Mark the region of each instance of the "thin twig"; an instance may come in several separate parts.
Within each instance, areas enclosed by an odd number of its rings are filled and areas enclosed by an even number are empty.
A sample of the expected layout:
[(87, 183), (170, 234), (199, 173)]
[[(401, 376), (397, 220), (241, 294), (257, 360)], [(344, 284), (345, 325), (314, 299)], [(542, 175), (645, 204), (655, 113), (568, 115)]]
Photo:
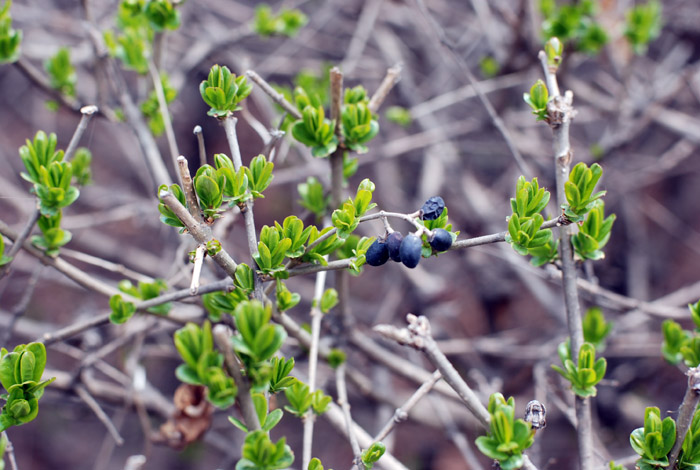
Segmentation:
[[(167, 207), (171, 209), (186, 227), (192, 237), (200, 244), (206, 244), (214, 239), (210, 227), (205, 224), (201, 224), (196, 221), (188, 211), (172, 193), (173, 192), (164, 190), (159, 195), (160, 199)], [(211, 257), (233, 280), (235, 274), (237, 264), (226, 251), (222, 248)]]
[(241, 373), (241, 365), (234, 354), (230, 340), (231, 336), (231, 332), (229, 328), (222, 324), (214, 326), (213, 333), (214, 338), (219, 349), (223, 352), (226, 368), (228, 372), (233, 378), (238, 388), (238, 399), (245, 424), (249, 430), (260, 430), (260, 423), (252, 399), (250, 391), (250, 385), (247, 378)]
[(82, 384), (75, 385), (75, 392), (86, 404), (103, 424), (117, 445), (123, 445), (124, 441), (119, 432), (110, 419), (95, 399)]
[(444, 354), (440, 351), (431, 334), (429, 320), (423, 316), (417, 317), (411, 313), (407, 315), (408, 328), (399, 329), (390, 325), (377, 325), (373, 329), (382, 335), (401, 344), (413, 347), (423, 352), (434, 366), (441, 372), (445, 381), (455, 390), (466, 406), (477, 419), (483, 427), (488, 429), (490, 417), (488, 412), (477, 396), (462, 378)]
[(14, 64), (26, 77), (45, 92), (62, 104), (64, 106), (76, 112), (80, 110), (81, 105), (75, 98), (68, 96), (53, 88), (49, 80), (22, 55)]
[(5, 452), (7, 456), (10, 463), (11, 470), (18, 470), (19, 468), (15, 457), (14, 448), (8, 436), (7, 431), (3, 431), (0, 435), (0, 439), (5, 439)]
[[(231, 153), (232, 161), (236, 172), (243, 166), (236, 130), (237, 119), (232, 114), (223, 119), (223, 124)], [(253, 208), (254, 202), (250, 199), (245, 201), (244, 219), (247, 239), (251, 260), (258, 251), (257, 235), (254, 218)], [(256, 299), (262, 301), (264, 296), (261, 282), (256, 272), (255, 277), (255, 284), (254, 294)]]
[(21, 299), (13, 309), (11, 312), (12, 316), (8, 324), (0, 337), (0, 344), (4, 345), (8, 343), (13, 333), (16, 324), (20, 317), (24, 314), (27, 307), (32, 298), (36, 286), (44, 267), (45, 266), (38, 265), (34, 270), (30, 278), (23, 287), (24, 291)]
[(207, 162), (207, 158), (206, 154), (204, 138), (202, 129), (200, 125), (194, 126), (193, 132), (197, 138), (198, 144), (198, 149), (200, 164), (200, 166), (204, 166)]
[[(568, 180), (572, 154), (569, 137), (569, 126), (575, 114), (573, 106), (573, 94), (568, 90), (563, 97), (559, 91), (556, 74), (557, 68), (549, 65), (544, 51), (540, 51), (538, 56), (541, 62), (551, 99), (548, 103), (548, 115), (554, 117), (549, 121), (553, 134), (556, 171), (557, 201), (560, 207), (567, 203), (565, 191), (565, 184)], [(578, 362), (578, 353), (584, 341), (577, 284), (577, 276), (571, 237), (574, 227), (565, 227), (560, 233), (560, 249), (564, 296), (572, 357), (574, 362)], [(577, 433), (579, 448), (579, 463), (582, 470), (592, 469), (594, 464), (592, 423), (589, 398), (575, 396), (575, 405), (577, 420)]]
[[(148, 60), (148, 67), (151, 78), (159, 105), (159, 109), (163, 122), (171, 158), (173, 162), (175, 170), (179, 169), (177, 159), (180, 154), (178, 148), (174, 130), (172, 124), (168, 107), (162, 84), (160, 75), (156, 66), (153, 60)], [(164, 37), (161, 33), (160, 38)]]
[(402, 68), (400, 64), (396, 64), (387, 70), (385, 77), (377, 89), (372, 96), (368, 104), (368, 107), (372, 113), (376, 113), (384, 101), (388, 94), (398, 81), (399, 81)]
[(197, 246), (195, 251), (194, 264), (193, 272), (190, 287), (190, 293), (195, 296), (198, 292), (200, 281), (201, 270), (203, 263), (206, 250), (206, 245), (201, 244)]
[(267, 94), (271, 97), (273, 101), (279, 105), (288, 113), (297, 119), (301, 119), (303, 114), (292, 104), (288, 102), (282, 94), (278, 92), (258, 74), (252, 70), (247, 70), (246, 75), (253, 81)]
[(408, 418), (408, 414), (413, 407), (432, 390), (436, 382), (442, 378), (442, 375), (438, 369), (432, 375), (430, 379), (424, 382), (411, 396), (402, 406), (396, 409), (392, 418), (377, 434), (374, 438), (375, 443), (376, 442), (384, 440), (393, 430), (396, 425)]
[(181, 155), (176, 159), (178, 173), (180, 178), (180, 182), (186, 201), (188, 210), (197, 223), (202, 224), (203, 220), (201, 212), (199, 208), (199, 204), (190, 171), (189, 170), (187, 159)]
[(678, 410), (678, 415), (676, 419), (676, 439), (673, 447), (669, 455), (670, 468), (676, 468), (676, 464), (686, 435), (690, 427), (700, 399), (700, 368), (696, 367), (687, 370), (688, 380), (688, 385), (682, 402)]
[(348, 436), (354, 456), (354, 464), (358, 466), (361, 470), (365, 468), (361, 458), (361, 448), (354, 430), (351, 417), (350, 406), (347, 395), (347, 390), (345, 382), (345, 362), (336, 368), (336, 384), (338, 396), (338, 402), (343, 412)]
[(94, 105), (88, 105), (80, 108), (81, 118), (64, 154), (64, 161), (70, 161), (76, 151), (81, 138), (87, 128), (89, 123), (93, 116), (95, 114), (99, 111), (98, 107)]
[(434, 33), (449, 53), (452, 59), (466, 76), (470, 84), (477, 93), (479, 99), (489, 115), (492, 122), (502, 136), (512, 155), (521, 173), (528, 179), (532, 178), (530, 170), (517, 147), (514, 140), (505, 124), (496, 111), (488, 98), (482, 91), (478, 82), (462, 57), (457, 53), (455, 45), (448, 38), (444, 30), (430, 13), (422, 0), (415, 0), (417, 6), (423, 16), (425, 17)]
[[(309, 376), (308, 381), (309, 393), (313, 393), (316, 389), (316, 380), (318, 361), (318, 356), (321, 322), (323, 315), (320, 309), (320, 305), (324, 290), (327, 272), (319, 272), (316, 276), (314, 295), (310, 314), (311, 318), (311, 344), (309, 352)], [(303, 446), (302, 457), (302, 468), (308, 468), (312, 453), (313, 433), (315, 420), (315, 416), (313, 410), (309, 410), (304, 417)]]

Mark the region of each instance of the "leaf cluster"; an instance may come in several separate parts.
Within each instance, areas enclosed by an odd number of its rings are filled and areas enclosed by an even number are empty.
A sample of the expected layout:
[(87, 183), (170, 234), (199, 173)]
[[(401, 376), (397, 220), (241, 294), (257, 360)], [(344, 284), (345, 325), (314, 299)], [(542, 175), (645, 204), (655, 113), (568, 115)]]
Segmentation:
[(700, 299), (697, 303), (688, 305), (692, 319), (696, 327), (694, 331), (684, 330), (680, 324), (671, 319), (665, 320), (662, 324), (663, 343), (662, 344), (662, 355), (668, 362), (675, 365), (683, 361), (689, 367), (697, 367), (700, 363)]
[[(148, 300), (160, 296), (163, 292), (167, 290), (167, 283), (161, 279), (156, 279), (151, 283), (139, 281), (135, 287), (132, 282), (128, 280), (123, 280), (118, 283), (118, 289), (123, 292), (141, 300)], [(167, 315), (172, 307), (172, 304), (168, 302), (160, 305), (148, 308), (147, 311), (159, 315)]]
[(55, 216), (42, 216), (37, 221), (37, 225), (41, 231), (41, 235), (35, 235), (31, 237), (31, 242), (36, 246), (44, 250), (47, 255), (52, 256), (57, 256), (60, 248), (70, 242), (72, 238), (71, 232), (61, 229), (60, 224), (62, 217), (62, 211), (58, 211)]
[(548, 114), (547, 105), (549, 101), (549, 97), (548, 90), (544, 82), (539, 78), (531, 88), (529, 93), (523, 93), (523, 100), (532, 108), (532, 112), (536, 117), (537, 121), (548, 121)]
[(201, 82), (200, 87), (200, 93), (205, 103), (211, 107), (207, 114), (219, 118), (223, 118), (240, 109), (239, 103), (251, 93), (252, 89), (252, 85), (248, 84), (245, 75), (237, 76), (234, 74), (225, 66), (221, 66), (217, 64), (211, 68), (207, 79)]
[(541, 229), (544, 219), (540, 213), (546, 206), (550, 199), (550, 193), (543, 188), (540, 188), (537, 178), (528, 181), (521, 175), (516, 184), (516, 197), (510, 200), (513, 213), (508, 219), (508, 231), (506, 235), (506, 240), (518, 254), (525, 255), (530, 254), (536, 256), (532, 264), (540, 265), (553, 260), (556, 255), (556, 249), (552, 234), (551, 229)]
[[(565, 191), (567, 202), (563, 207), (565, 215), (573, 222), (578, 222), (583, 220), (585, 215), (593, 209), (597, 201), (606, 194), (606, 191), (600, 191), (593, 193), (597, 184), (601, 177), (603, 172), (602, 168), (599, 164), (595, 163), (589, 168), (584, 162), (580, 162), (571, 169), (568, 180), (565, 184)], [(601, 227), (605, 221), (599, 220)], [(609, 222), (611, 226), (613, 222)]]
[(605, 255), (602, 250), (609, 240), (613, 224), (616, 219), (616, 214), (611, 214), (606, 219), (604, 211), (604, 204), (602, 200), (598, 199), (593, 204), (584, 222), (580, 224), (578, 233), (572, 236), (571, 241), (578, 258), (582, 260), (588, 259), (595, 260), (603, 259)]
[(591, 343), (585, 342), (581, 347), (578, 354), (578, 363), (575, 364), (571, 358), (570, 346), (569, 341), (559, 343), (558, 354), (563, 365), (563, 368), (552, 364), (552, 368), (562, 375), (563, 377), (571, 383), (572, 389), (575, 394), (581, 397), (595, 396), (597, 393), (596, 385), (603, 379), (607, 368), (607, 362), (605, 358), (596, 358), (595, 346)]
[[(165, 130), (164, 120), (161, 112), (157, 94), (153, 89), (149, 94), (146, 100), (142, 103), (140, 107), (142, 115), (146, 118), (148, 126), (154, 136), (160, 136)], [(166, 103), (172, 103), (177, 97), (177, 90), (171, 86), (168, 75), (163, 72), (160, 77), (162, 88)]]
[(531, 429), (531, 425), (521, 419), (515, 419), (515, 405), (513, 397), (510, 397), (507, 402), (501, 392), (490, 395), (488, 410), (490, 416), (489, 431), (486, 436), (479, 436), (476, 440), (476, 445), (483, 454), (490, 458), (497, 460), (502, 470), (514, 470), (522, 467), (523, 463), (522, 452), (531, 446), (534, 441), (535, 431)]
[(219, 353), (214, 351), (211, 325), (209, 321), (205, 321), (202, 327), (193, 323), (189, 323), (174, 333), (174, 342), (177, 350), (184, 361), (176, 370), (176, 377), (183, 382), (195, 385), (203, 385), (207, 387), (207, 398), (214, 406), (224, 409), (234, 404), (238, 389), (233, 379), (227, 375), (222, 368), (223, 356)]
[(371, 202), (373, 193), (375, 186), (370, 179), (364, 179), (359, 185), (354, 199), (350, 198), (344, 202), (340, 209), (336, 209), (331, 216), (332, 223), (337, 230), (338, 237), (344, 240), (356, 229), (359, 224), (359, 218), (372, 208), (376, 207), (376, 203)]
[(291, 449), (286, 443), (286, 439), (284, 436), (274, 444), (270, 439), (267, 432), (261, 430), (248, 433), (244, 442), (242, 450), (242, 458), (236, 463), (235, 470), (279, 470), (287, 468), (291, 466), (294, 460), (294, 455)]
[(661, 3), (656, 0), (651, 0), (646, 3), (637, 5), (629, 9), (626, 14), (626, 22), (624, 34), (637, 54), (644, 54), (648, 48), (648, 44), (659, 36), (662, 26)]
[(116, 294), (110, 297), (109, 304), (111, 312), (108, 319), (114, 324), (122, 324), (129, 320), (132, 317), (136, 310), (135, 305), (131, 302), (124, 300), (120, 294)]
[(46, 386), (56, 379), (41, 380), (45, 367), (47, 359), (46, 349), (43, 343), (34, 342), (24, 345), (19, 345), (10, 353), (4, 348), (0, 349), (0, 382), (7, 393), (0, 396), (5, 403), (0, 411), (0, 431), (4, 431), (10, 427), (24, 424), (35, 419), (38, 413), (38, 401), (41, 397)]
[(641, 470), (649, 470), (667, 468), (670, 464), (667, 454), (671, 451), (676, 439), (676, 423), (671, 417), (667, 417), (661, 420), (659, 408), (655, 407), (647, 407), (645, 410), (644, 427), (638, 428), (633, 431), (630, 436), (630, 443), (635, 452), (642, 457), (636, 463), (637, 468)]
[(18, 60), (20, 55), (20, 45), (22, 37), (22, 32), (12, 28), (12, 19), (10, 14), (10, 10), (12, 2), (11, 0), (7, 0), (0, 9), (0, 64), (7, 63), (12, 63)]
[(70, 49), (63, 47), (58, 50), (56, 54), (45, 61), (44, 66), (48, 74), (51, 85), (51, 87), (63, 94), (71, 97), (75, 96), (75, 88), (77, 81), (77, 77), (75, 68), (70, 61)]
[(613, 328), (613, 323), (605, 320), (602, 311), (599, 307), (593, 307), (588, 309), (583, 318), (582, 322), (584, 341), (593, 344), (598, 352), (604, 348), (605, 340)]
[(296, 379), (295, 383), (285, 389), (285, 395), (289, 404), (284, 407), (290, 413), (300, 418), (304, 416), (310, 408), (316, 416), (323, 414), (327, 409), (332, 400), (330, 396), (324, 394), (322, 390), (316, 390), (311, 394), (309, 386)]
[(289, 37), (293, 37), (297, 35), (300, 29), (308, 23), (308, 18), (304, 13), (297, 9), (282, 8), (276, 15), (268, 5), (263, 3), (256, 7), (255, 14), (251, 27), (259, 36), (268, 37), (278, 35)]
[(362, 452), (361, 457), (362, 462), (366, 470), (371, 470), (376, 462), (383, 456), (386, 451), (386, 446), (381, 442), (374, 442), (369, 448)]
[(540, 0), (540, 10), (543, 16), (543, 34), (546, 40), (553, 37), (573, 43), (577, 50), (590, 54), (596, 54), (609, 41), (606, 31), (596, 20), (596, 3), (592, 0), (584, 0), (575, 3), (558, 6), (556, 0)]
[(677, 468), (680, 470), (696, 470), (700, 464), (700, 413), (696, 409), (691, 424), (686, 434), (678, 460)]

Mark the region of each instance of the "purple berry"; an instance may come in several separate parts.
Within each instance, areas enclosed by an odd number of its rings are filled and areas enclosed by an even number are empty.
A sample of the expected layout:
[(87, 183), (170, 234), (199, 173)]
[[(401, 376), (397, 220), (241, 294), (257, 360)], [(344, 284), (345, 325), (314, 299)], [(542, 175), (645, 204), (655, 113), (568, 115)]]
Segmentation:
[(403, 240), (400, 247), (400, 257), (403, 264), (409, 268), (415, 268), (419, 263), (421, 257), (422, 247), (422, 242), (420, 238), (413, 234), (408, 234)]
[(397, 262), (401, 262), (400, 251), (400, 247), (403, 239), (403, 235), (399, 232), (392, 232), (387, 238), (386, 242), (388, 249), (389, 256), (393, 261)]
[(440, 252), (447, 251), (451, 246), (453, 241), (451, 234), (447, 230), (440, 228), (433, 230), (433, 238), (429, 242), (431, 247), (436, 251)]
[(438, 218), (442, 213), (445, 207), (444, 200), (439, 196), (435, 196), (430, 198), (425, 202), (421, 208), (422, 220), (434, 220)]
[(386, 263), (389, 257), (389, 251), (388, 253), (387, 243), (383, 242), (377, 239), (368, 249), (365, 254), (367, 264), (374, 266), (380, 266)]

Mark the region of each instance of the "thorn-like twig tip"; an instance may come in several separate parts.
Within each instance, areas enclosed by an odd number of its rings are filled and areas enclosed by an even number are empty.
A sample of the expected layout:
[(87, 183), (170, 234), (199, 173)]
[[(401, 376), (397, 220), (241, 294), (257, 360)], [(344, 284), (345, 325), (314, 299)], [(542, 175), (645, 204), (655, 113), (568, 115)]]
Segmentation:
[(96, 113), (100, 110), (99, 109), (96, 105), (85, 105), (87, 106), (83, 106), (80, 110), (81, 114), (86, 115), (91, 115)]
[(200, 125), (196, 125), (193, 130), (193, 134), (200, 134), (202, 131), (202, 127)]

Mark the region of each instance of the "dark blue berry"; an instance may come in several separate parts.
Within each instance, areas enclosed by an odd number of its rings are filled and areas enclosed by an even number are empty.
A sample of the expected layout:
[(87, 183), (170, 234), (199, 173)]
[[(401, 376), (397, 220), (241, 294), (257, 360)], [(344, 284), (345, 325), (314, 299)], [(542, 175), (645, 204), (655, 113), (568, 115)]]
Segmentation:
[(374, 266), (378, 266), (382, 265), (386, 263), (389, 257), (389, 251), (388, 253), (387, 243), (383, 242), (377, 239), (368, 249), (365, 254), (367, 264)]
[(436, 251), (440, 252), (447, 251), (451, 246), (453, 241), (451, 235), (448, 231), (444, 229), (439, 228), (434, 230), (433, 231), (433, 238), (429, 242), (431, 247)]
[(445, 207), (444, 200), (440, 196), (436, 196), (430, 198), (425, 202), (421, 208), (422, 220), (434, 220), (438, 218), (442, 213)]
[(420, 238), (412, 234), (408, 234), (403, 240), (400, 247), (400, 257), (403, 264), (409, 268), (415, 268), (419, 263), (421, 257), (422, 247), (422, 242)]
[(396, 262), (401, 262), (400, 252), (399, 254), (401, 244), (403, 239), (403, 235), (399, 232), (392, 232), (387, 238), (386, 243), (388, 248), (388, 252), (391, 259)]

